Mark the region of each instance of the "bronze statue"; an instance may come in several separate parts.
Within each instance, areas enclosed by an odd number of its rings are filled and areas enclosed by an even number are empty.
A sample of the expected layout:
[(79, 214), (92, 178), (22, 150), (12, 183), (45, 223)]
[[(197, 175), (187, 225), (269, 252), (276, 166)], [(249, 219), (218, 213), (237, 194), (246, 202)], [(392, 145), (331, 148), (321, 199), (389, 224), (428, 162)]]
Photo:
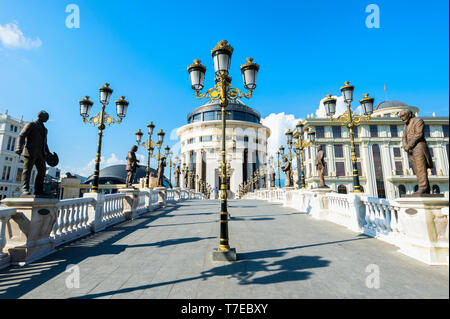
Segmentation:
[(174, 174), (175, 178), (175, 187), (178, 188), (180, 187), (179, 179), (181, 174), (180, 166), (178, 165), (175, 170)]
[(413, 194), (430, 194), (430, 188), (427, 171), (428, 168), (433, 168), (433, 164), (424, 135), (424, 123), (422, 119), (416, 118), (412, 112), (408, 110), (404, 110), (399, 113), (400, 117), (405, 124), (402, 140), (402, 147), (408, 154), (409, 159), (412, 164), (413, 170), (418, 179), (418, 190)]
[(139, 161), (136, 157), (135, 153), (138, 149), (138, 148), (135, 144), (128, 153), (127, 156), (126, 161), (127, 159), (126, 170), (127, 171), (126, 186), (128, 188), (133, 187), (132, 183), (133, 183), (135, 173), (138, 166), (137, 164)]
[(316, 160), (315, 162), (317, 171), (319, 176), (319, 180), (320, 182), (319, 188), (329, 188), (325, 183), (324, 176), (324, 172), (326, 164), (324, 157), (324, 152), (321, 145), (318, 145), (317, 148), (317, 155)]
[[(37, 120), (27, 123), (22, 130), (19, 135), (16, 146), (15, 153), (24, 156), (24, 167), (21, 180), (22, 195), (31, 195), (30, 190), (30, 178), (33, 167), (36, 166), (37, 171), (37, 175), (35, 179), (35, 190), (34, 194), (37, 196), (49, 196), (44, 191), (44, 181), (46, 173), (46, 161), (52, 156), (57, 156), (55, 153), (51, 154), (47, 144), (47, 135), (48, 131), (44, 124), (49, 118), (49, 114), (45, 111), (39, 111)], [(49, 163), (52, 167), (54, 163)]]
[(188, 187), (188, 170), (185, 166), (183, 169), (183, 178), (184, 188), (187, 189)]
[(283, 158), (285, 165), (280, 168), (285, 172), (286, 176), (286, 183), (285, 187), (292, 187), (292, 183), (291, 168), (291, 164), (287, 158), (288, 157), (285, 157)]
[(275, 187), (275, 182), (276, 176), (274, 168), (271, 165), (270, 170), (270, 185), (271, 187)]
[(157, 172), (157, 176), (158, 180), (157, 181), (157, 186), (160, 187), (164, 187), (163, 181), (164, 179), (164, 169), (166, 165), (166, 157), (162, 157), (160, 160), (160, 161)]

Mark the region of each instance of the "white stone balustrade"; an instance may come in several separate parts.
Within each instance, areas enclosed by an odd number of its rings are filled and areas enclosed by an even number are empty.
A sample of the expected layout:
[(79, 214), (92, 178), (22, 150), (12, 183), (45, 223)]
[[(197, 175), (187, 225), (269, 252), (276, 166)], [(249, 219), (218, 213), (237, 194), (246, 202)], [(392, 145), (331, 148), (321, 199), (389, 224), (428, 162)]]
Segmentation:
[(1, 269), (9, 265), (10, 260), (10, 256), (7, 252), (3, 252), (3, 250), (6, 244), (7, 239), (6, 236), (6, 228), (7, 224), (12, 216), (16, 213), (16, 210), (12, 208), (0, 208), (0, 269)]
[(371, 197), (356, 193), (344, 194), (333, 193), (330, 189), (322, 188), (307, 190), (297, 190), (290, 188), (284, 189), (277, 188), (266, 190), (257, 190), (246, 194), (243, 198), (250, 199), (266, 200), (296, 209), (318, 219), (327, 220), (346, 227), (351, 230), (371, 236), (397, 246), (400, 252), (431, 265), (449, 265), (449, 232), (448, 209), (449, 202), (448, 197), (417, 197), (399, 198), (395, 200), (389, 200)]
[[(83, 198), (78, 198), (62, 200), (33, 198), (8, 198), (2, 201), (7, 207), (0, 207), (0, 269), (12, 264), (24, 265), (54, 252), (54, 248), (82, 237), (94, 232), (99, 232), (107, 227), (124, 221), (128, 219), (138, 218), (141, 214), (152, 211), (161, 207), (161, 192), (157, 190), (120, 189), (120, 193), (106, 195), (97, 193), (86, 193)], [(179, 200), (196, 199), (206, 199), (203, 194), (181, 189), (179, 193)], [(175, 190), (169, 192), (169, 200), (175, 197)]]
[(361, 196), (361, 199), (365, 206), (365, 223), (363, 227), (364, 233), (370, 236), (379, 238), (380, 239), (392, 243), (398, 241), (399, 232), (398, 225), (398, 213), (399, 209), (398, 205), (395, 201), (378, 198), (375, 197)]
[(61, 200), (57, 205), (58, 214), (50, 236), (54, 241), (55, 247), (78, 238), (85, 236), (91, 232), (89, 219), (89, 206), (94, 204), (94, 200), (91, 198), (78, 198), (76, 199)]

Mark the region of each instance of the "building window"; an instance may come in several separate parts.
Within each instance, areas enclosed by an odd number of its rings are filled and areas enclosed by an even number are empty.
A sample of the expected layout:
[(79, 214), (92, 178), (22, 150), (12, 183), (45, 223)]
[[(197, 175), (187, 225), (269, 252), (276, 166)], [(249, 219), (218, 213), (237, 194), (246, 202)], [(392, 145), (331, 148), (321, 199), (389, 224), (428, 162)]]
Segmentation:
[(7, 169), (9, 167), (5, 166), (4, 166), (2, 174), (2, 178), (0, 179), (5, 180)]
[(396, 125), (390, 125), (391, 138), (392, 137), (398, 137), (398, 130)]
[(343, 162), (337, 162), (335, 163), (336, 167), (336, 176), (346, 176), (345, 171), (345, 163)]
[(334, 138), (341, 138), (342, 133), (341, 126), (332, 126), (333, 139)]
[(341, 184), (341, 185), (338, 186), (338, 193), (345, 194), (347, 194), (347, 190), (346, 186)]
[[(16, 182), (20, 182), (22, 177), (23, 170), (22, 168), (18, 168), (16, 178)], [(59, 177), (58, 175), (57, 177)]]
[(345, 157), (343, 155), (343, 145), (341, 144), (334, 144), (334, 150), (336, 159), (337, 158), (341, 158)]
[(401, 197), (406, 194), (406, 189), (404, 185), (399, 185), (398, 188), (399, 197)]
[(6, 180), (10, 180), (11, 167), (8, 167), (8, 171), (6, 176)]
[(444, 137), (449, 137), (449, 125), (442, 125), (442, 129), (443, 131)]
[(359, 144), (354, 144), (356, 157), (359, 158), (360, 156), (360, 151)]
[(322, 126), (316, 126), (315, 129), (316, 134), (316, 138), (324, 138), (325, 136), (324, 127)]
[(324, 156), (325, 158), (326, 156), (326, 144), (320, 144), (321, 148), (322, 152), (323, 150)]
[(246, 113), (244, 112), (238, 111), (234, 111), (234, 115), (233, 119), (236, 120), (245, 121), (246, 119)]
[(370, 136), (373, 137), (378, 137), (378, 126), (374, 125), (370, 125)]
[(440, 194), (440, 189), (438, 185), (433, 185), (432, 188), (432, 194)]
[(358, 176), (361, 176), (359, 177), (363, 176), (362, 168), (361, 163), (362, 162), (357, 161), (356, 164), (357, 164)]
[(203, 119), (204, 121), (208, 121), (215, 120), (216, 118), (216, 112), (214, 111), (207, 111), (209, 112), (204, 112), (203, 115)]
[(379, 198), (386, 198), (385, 191), (385, 187), (384, 182), (382, 165), (380, 149), (378, 144), (373, 144), (372, 148), (373, 158), (373, 162), (376, 180), (377, 193)]
[(197, 122), (201, 121), (201, 113), (199, 114), (195, 114), (192, 118), (192, 122)]
[(394, 147), (393, 150), (394, 157), (401, 157), (401, 149), (398, 147)]
[(212, 140), (212, 136), (202, 136), (201, 138), (200, 136), (200, 141), (203, 142), (213, 141)]
[(358, 136), (358, 127), (356, 126), (354, 127), (353, 128), (353, 134), (356, 139)]
[(428, 125), (424, 125), (424, 135), (425, 137), (429, 137), (431, 136), (430, 131), (430, 126)]
[(192, 144), (195, 143), (195, 138), (192, 138), (188, 140), (188, 144)]
[(401, 161), (395, 161), (395, 169), (396, 175), (401, 175), (403, 174), (403, 170), (402, 163)]
[(248, 136), (244, 136), (244, 142), (248, 142), (249, 138), (248, 140)]
[(5, 149), (10, 150), (11, 145), (12, 141), (12, 137), (10, 136), (8, 137), (7, 148)]
[(429, 147), (428, 146), (429, 153), (433, 164), (433, 168), (429, 169), (431, 170), (431, 175), (436, 175), (436, 167), (434, 157), (434, 153), (433, 148)]

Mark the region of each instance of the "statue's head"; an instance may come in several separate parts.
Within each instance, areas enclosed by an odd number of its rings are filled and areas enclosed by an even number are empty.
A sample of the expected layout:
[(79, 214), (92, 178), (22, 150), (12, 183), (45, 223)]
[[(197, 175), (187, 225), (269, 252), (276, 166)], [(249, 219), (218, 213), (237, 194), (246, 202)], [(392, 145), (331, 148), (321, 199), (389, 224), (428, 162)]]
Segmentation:
[(41, 110), (38, 114), (38, 119), (42, 122), (47, 122), (49, 118), (49, 114), (45, 111)]
[(138, 150), (138, 146), (134, 145), (133, 145), (131, 149), (132, 152), (136, 152)]
[(414, 117), (414, 113), (412, 111), (408, 110), (404, 110), (400, 112), (399, 111), (399, 116), (402, 120), (403, 122), (408, 123), (410, 119)]

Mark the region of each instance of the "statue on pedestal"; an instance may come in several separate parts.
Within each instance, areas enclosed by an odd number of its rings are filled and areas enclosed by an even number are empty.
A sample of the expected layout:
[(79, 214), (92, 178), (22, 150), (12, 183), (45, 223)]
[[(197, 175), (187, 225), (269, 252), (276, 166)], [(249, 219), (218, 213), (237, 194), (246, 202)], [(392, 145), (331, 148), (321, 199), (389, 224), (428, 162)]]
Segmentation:
[(433, 168), (433, 164), (424, 135), (424, 129), (425, 125), (423, 120), (414, 116), (413, 112), (408, 110), (404, 110), (399, 113), (399, 116), (405, 124), (402, 140), (402, 147), (407, 152), (410, 162), (412, 163), (413, 171), (418, 179), (418, 190), (414, 193), (415, 195), (426, 194), (430, 194), (430, 188), (427, 171), (428, 168)]
[(276, 176), (274, 168), (271, 165), (270, 170), (270, 185), (271, 187), (275, 187), (275, 184)]
[(319, 188), (328, 188), (328, 187), (325, 183), (324, 176), (324, 172), (326, 164), (324, 157), (325, 157), (324, 152), (321, 145), (318, 145), (317, 147), (317, 151), (316, 162), (315, 160), (316, 167), (319, 177), (319, 179), (320, 183)]
[(164, 177), (164, 169), (166, 165), (166, 157), (162, 157), (159, 164), (157, 172), (157, 186), (160, 187), (164, 187), (163, 181)]
[(178, 188), (180, 187), (179, 182), (180, 177), (181, 173), (180, 166), (178, 165), (175, 170), (174, 174), (175, 178), (175, 187)]
[(31, 195), (30, 190), (30, 182), (31, 172), (34, 166), (36, 166), (37, 172), (34, 185), (35, 185), (35, 196), (50, 196), (44, 192), (44, 181), (46, 173), (46, 163), (53, 167), (57, 165), (59, 161), (57, 154), (50, 152), (47, 143), (47, 135), (48, 131), (44, 124), (49, 118), (49, 114), (45, 111), (39, 111), (37, 120), (27, 123), (22, 130), (19, 135), (16, 146), (15, 153), (24, 156), (24, 167), (21, 180), (22, 195)]
[(292, 179), (291, 172), (292, 174), (291, 168), (291, 164), (287, 158), (288, 157), (285, 157), (283, 158), (284, 162), (284, 166), (281, 167), (281, 169), (285, 172), (286, 176), (286, 182), (285, 187), (292, 187)]
[(135, 173), (138, 166), (137, 164), (139, 161), (136, 157), (135, 153), (138, 149), (138, 148), (135, 144), (128, 153), (126, 160), (127, 160), (126, 169), (127, 172), (126, 185), (127, 188), (133, 187), (132, 185), (134, 178)]

